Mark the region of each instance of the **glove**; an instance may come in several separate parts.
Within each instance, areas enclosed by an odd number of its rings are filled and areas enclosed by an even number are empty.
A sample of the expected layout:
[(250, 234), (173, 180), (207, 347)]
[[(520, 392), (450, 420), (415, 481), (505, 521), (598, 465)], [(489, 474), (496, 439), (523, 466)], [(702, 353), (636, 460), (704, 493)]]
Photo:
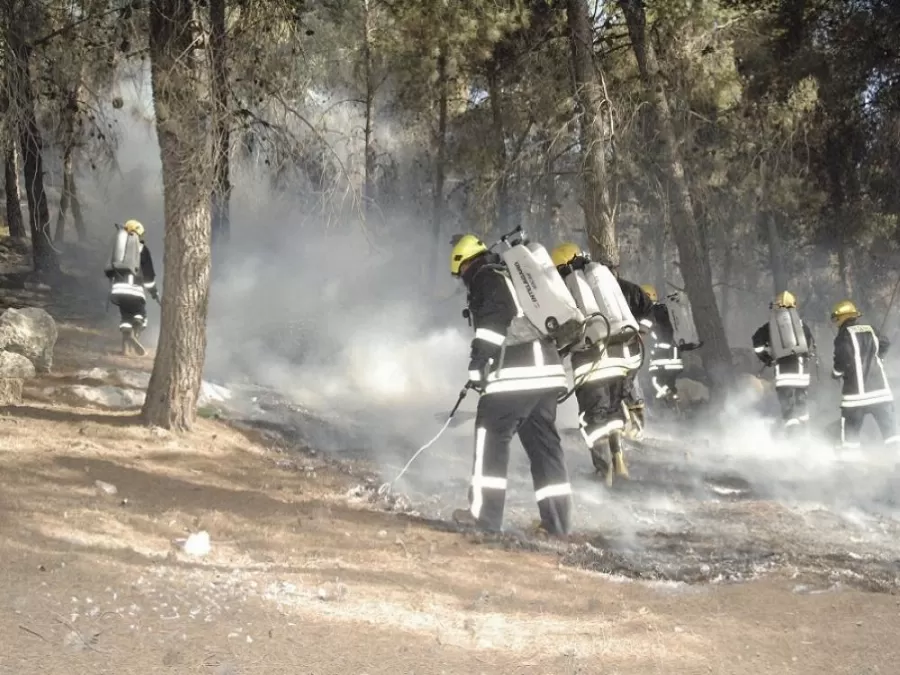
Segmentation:
[(684, 343), (680, 345), (681, 351), (692, 351), (698, 349), (704, 345), (703, 340), (695, 343)]
[(160, 298), (158, 288), (154, 286), (149, 291), (150, 296), (155, 300), (159, 302)]
[(484, 393), (484, 382), (477, 382), (470, 380), (465, 385), (467, 389), (475, 390), (479, 395)]

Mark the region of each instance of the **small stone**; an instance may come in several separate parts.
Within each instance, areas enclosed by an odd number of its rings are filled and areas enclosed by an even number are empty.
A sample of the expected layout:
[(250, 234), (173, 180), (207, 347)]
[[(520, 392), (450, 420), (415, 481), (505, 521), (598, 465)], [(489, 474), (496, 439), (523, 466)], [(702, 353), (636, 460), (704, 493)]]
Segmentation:
[(108, 495), (113, 495), (117, 494), (117, 488), (115, 485), (100, 480), (96, 480), (95, 485), (100, 491)]

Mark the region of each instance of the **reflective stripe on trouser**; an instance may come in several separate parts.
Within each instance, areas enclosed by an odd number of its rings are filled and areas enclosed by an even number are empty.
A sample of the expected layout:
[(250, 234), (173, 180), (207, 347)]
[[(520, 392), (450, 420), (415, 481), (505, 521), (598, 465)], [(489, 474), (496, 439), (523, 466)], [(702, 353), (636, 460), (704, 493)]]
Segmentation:
[(471, 484), (469, 490), (470, 511), (482, 527), (493, 530), (500, 530), (503, 524), (510, 443), (516, 430), (530, 461), (535, 495), (543, 528), (552, 533), (567, 533), (570, 525), (571, 490), (559, 435), (556, 428), (557, 394), (554, 390), (483, 395), (479, 401), (476, 416), (475, 449)]
[(654, 389), (655, 399), (665, 398), (669, 393), (677, 394), (677, 390), (676, 381), (678, 373), (673, 371), (667, 372), (658, 371), (652, 374), (650, 380)]
[(851, 449), (860, 447), (860, 432), (866, 416), (871, 414), (874, 418), (881, 434), (883, 442), (891, 445), (900, 444), (900, 436), (897, 431), (894, 407), (892, 402), (884, 402), (863, 406), (841, 407), (841, 444), (843, 448)]
[(605, 468), (604, 452), (607, 440), (613, 432), (623, 430), (626, 425), (625, 409), (623, 405), (626, 395), (628, 381), (625, 377), (601, 382), (591, 382), (575, 390), (575, 394), (579, 409), (579, 428), (589, 450), (594, 467), (599, 470)]
[(112, 297), (134, 297), (144, 299), (146, 298), (144, 289), (141, 285), (125, 282), (116, 282), (112, 284), (110, 291)]
[(809, 421), (808, 402), (808, 389), (805, 387), (777, 387), (776, 392), (780, 405), (783, 422), (785, 427), (792, 427), (799, 426)]

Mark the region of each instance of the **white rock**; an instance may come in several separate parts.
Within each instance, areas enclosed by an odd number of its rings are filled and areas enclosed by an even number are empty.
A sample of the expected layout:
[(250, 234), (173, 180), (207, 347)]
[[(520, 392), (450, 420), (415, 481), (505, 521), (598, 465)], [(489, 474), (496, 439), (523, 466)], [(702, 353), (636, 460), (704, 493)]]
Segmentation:
[(183, 549), (186, 554), (193, 556), (204, 556), (210, 553), (211, 549), (209, 534), (205, 531), (192, 534), (187, 538), (183, 545)]
[[(109, 495), (113, 495), (117, 494), (117, 489), (115, 485), (99, 480), (95, 480), (95, 486), (104, 493)], [(90, 602), (90, 600), (87, 601)]]

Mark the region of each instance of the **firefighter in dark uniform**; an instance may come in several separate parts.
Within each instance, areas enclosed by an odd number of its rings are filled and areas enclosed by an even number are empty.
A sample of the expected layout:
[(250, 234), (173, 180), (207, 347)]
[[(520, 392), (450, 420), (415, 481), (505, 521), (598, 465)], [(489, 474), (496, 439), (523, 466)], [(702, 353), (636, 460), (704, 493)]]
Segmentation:
[[(630, 339), (571, 353), (571, 358), (581, 433), (589, 449), (596, 474), (611, 486), (614, 474), (628, 479), (628, 472), (621, 441), (623, 433), (639, 439), (643, 426), (643, 401), (636, 395), (634, 379), (642, 361), (641, 342), (636, 333)], [(649, 327), (649, 315), (652, 304), (640, 287), (619, 277), (615, 267), (606, 265), (613, 272), (634, 317), (645, 330)], [(572, 270), (591, 262), (588, 256), (577, 244), (566, 242), (551, 251), (551, 258), (564, 279)], [(607, 447), (610, 454), (610, 460), (605, 459)]]
[(860, 446), (860, 433), (865, 416), (871, 414), (877, 423), (884, 443), (897, 447), (900, 442), (900, 437), (897, 433), (893, 397), (885, 372), (882, 359), (889, 347), (887, 339), (878, 335), (871, 325), (858, 321), (861, 315), (852, 301), (845, 300), (835, 304), (830, 319), (839, 327), (834, 342), (834, 355), (833, 378), (842, 380), (841, 421), (841, 447), (846, 450), (858, 450)]
[(468, 310), (475, 332), (471, 345), (468, 385), (482, 393), (476, 411), (473, 473), (469, 493), (469, 508), (456, 510), (453, 515), (455, 522), (493, 531), (502, 530), (506, 491), (510, 442), (517, 432), (529, 459), (542, 531), (552, 535), (566, 535), (570, 530), (571, 489), (556, 421), (558, 396), (567, 389), (567, 378), (560, 358), (552, 340), (536, 340), (525, 344), (505, 345), (506, 332), (513, 318), (522, 314), (512, 283), (499, 261), (475, 235), (467, 234), (456, 240), (451, 253), (450, 268), (452, 274), (464, 280), (468, 293)]
[(138, 220), (128, 220), (123, 227), (125, 231), (137, 235), (141, 242), (139, 275), (118, 273), (108, 268), (104, 271), (111, 284), (109, 298), (111, 303), (120, 309), (120, 330), (122, 334), (122, 353), (127, 356), (133, 348), (138, 355), (143, 355), (147, 352), (138, 339), (147, 324), (146, 293), (158, 301), (159, 299), (155, 273), (151, 253), (144, 240), (145, 229)]
[(681, 352), (699, 348), (702, 343), (688, 343), (676, 344), (675, 330), (666, 304), (659, 302), (657, 291), (653, 285), (645, 284), (640, 287), (653, 303), (650, 313), (651, 328), (650, 333), (649, 365), (648, 369), (655, 399), (663, 401), (671, 407), (678, 401), (677, 378), (684, 368)]
[[(770, 324), (768, 321), (755, 331), (751, 339), (755, 354), (767, 367), (775, 366), (775, 387), (781, 409), (784, 432), (793, 433), (800, 429), (805, 429), (810, 418), (808, 408), (808, 391), (810, 384), (810, 374), (809, 363), (815, 352), (815, 342), (812, 333), (807, 325), (801, 321), (809, 352), (809, 356), (791, 355), (775, 360), (772, 353)], [(796, 310), (797, 305), (795, 296), (787, 290), (777, 294), (775, 301), (770, 307), (776, 307)]]

